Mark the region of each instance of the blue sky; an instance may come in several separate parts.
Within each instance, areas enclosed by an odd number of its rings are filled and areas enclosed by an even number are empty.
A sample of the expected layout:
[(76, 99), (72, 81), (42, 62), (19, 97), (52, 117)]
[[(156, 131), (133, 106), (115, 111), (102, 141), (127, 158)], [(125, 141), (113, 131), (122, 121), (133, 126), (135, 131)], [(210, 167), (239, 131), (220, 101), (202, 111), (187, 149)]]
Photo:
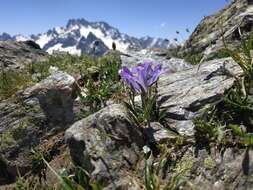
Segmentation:
[(1, 0), (0, 23), (0, 33), (5, 32), (12, 34), (35, 34), (47, 31), (49, 29), (56, 26), (65, 26), (69, 18), (84, 18), (90, 21), (105, 21), (119, 29), (122, 32), (138, 37), (149, 35), (155, 37), (172, 38), (176, 37), (175, 30), (181, 31), (184, 38), (185, 29), (188, 28), (192, 31), (199, 22), (205, 15), (209, 15), (221, 9), (227, 4), (227, 0)]

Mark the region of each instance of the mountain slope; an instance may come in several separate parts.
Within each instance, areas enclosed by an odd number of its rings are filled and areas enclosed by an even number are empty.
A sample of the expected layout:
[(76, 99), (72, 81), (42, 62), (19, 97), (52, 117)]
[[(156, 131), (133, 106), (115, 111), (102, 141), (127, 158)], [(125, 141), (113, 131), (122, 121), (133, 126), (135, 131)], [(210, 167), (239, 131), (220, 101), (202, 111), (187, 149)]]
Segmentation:
[[(223, 9), (216, 13), (212, 15), (205, 17), (196, 28), (185, 45), (184, 48), (184, 53), (196, 54), (201, 53), (205, 55), (213, 54), (217, 52), (224, 47), (222, 39), (222, 34), (229, 46), (237, 47), (240, 39), (240, 32), (244, 35), (247, 36), (249, 35), (253, 25), (253, 0), (233, 0), (230, 4)], [(240, 27), (240, 31), (238, 29)]]
[(140, 38), (133, 37), (126, 34), (122, 33), (117, 29), (111, 26), (105, 22), (89, 22), (84, 19), (70, 19), (65, 27), (56, 27), (47, 31), (48, 32), (44, 33), (27, 37), (21, 35), (11, 36), (5, 33), (0, 36), (0, 40), (9, 40), (24, 41), (29, 39), (34, 41), (39, 44), (41, 48), (49, 53), (53, 53), (55, 51), (61, 51), (68, 52), (72, 54), (90, 53), (102, 54), (112, 47), (113, 41), (116, 45), (117, 50), (125, 52), (129, 49), (135, 48), (139, 49), (152, 48), (167, 48), (170, 44), (169, 40), (165, 39), (157, 38), (146, 37)]

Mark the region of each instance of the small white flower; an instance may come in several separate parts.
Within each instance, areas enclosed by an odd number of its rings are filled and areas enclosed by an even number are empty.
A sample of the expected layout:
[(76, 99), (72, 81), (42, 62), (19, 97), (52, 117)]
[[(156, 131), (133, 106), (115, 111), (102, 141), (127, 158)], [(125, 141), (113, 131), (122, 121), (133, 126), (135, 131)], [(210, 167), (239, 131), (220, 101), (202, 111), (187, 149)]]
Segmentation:
[(122, 70), (123, 69), (119, 69), (118, 72), (119, 76), (120, 74)]
[(147, 153), (151, 152), (151, 150), (146, 144), (143, 148), (144, 155), (145, 154), (149, 154)]
[(60, 69), (58, 67), (50, 66), (48, 71), (49, 71), (50, 74), (52, 74), (58, 71)]
[(32, 80), (35, 81), (39, 79), (40, 77), (41, 79), (42, 74), (40, 73), (36, 73), (32, 75)]

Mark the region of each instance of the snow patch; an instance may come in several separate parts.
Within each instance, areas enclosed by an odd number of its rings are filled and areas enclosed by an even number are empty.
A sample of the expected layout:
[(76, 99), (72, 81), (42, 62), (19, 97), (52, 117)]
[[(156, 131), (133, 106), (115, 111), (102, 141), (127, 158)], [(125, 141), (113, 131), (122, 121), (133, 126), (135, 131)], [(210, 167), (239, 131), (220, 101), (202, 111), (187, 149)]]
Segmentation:
[(60, 27), (59, 27), (55, 27), (55, 31), (59, 34), (63, 33), (64, 31), (65, 33), (64, 28)]
[(31, 40), (30, 38), (22, 35), (16, 35), (15, 38), (16, 41), (22, 41), (20, 42), (24, 41)]
[(59, 44), (54, 45), (54, 46), (49, 48), (47, 51), (49, 54), (53, 54), (55, 52), (53, 51), (67, 52), (74, 55), (81, 55), (81, 50), (76, 48), (75, 46), (71, 46), (63, 48), (62, 46), (63, 45), (59, 43)]
[(86, 38), (90, 32), (94, 34), (97, 38), (101, 39), (108, 48), (110, 48), (112, 47), (112, 43), (115, 42), (116, 46), (116, 47), (119, 51), (126, 52), (126, 51), (130, 45), (129, 43), (124, 43), (123, 40), (114, 40), (111, 35), (105, 35), (100, 29), (96, 29), (89, 26), (88, 27), (82, 26), (80, 29), (80, 34)]
[(158, 39), (156, 38), (155, 37), (149, 47), (154, 47), (157, 42)]
[(47, 35), (48, 34), (44, 34), (40, 36), (39, 37), (37, 41), (36, 39), (36, 43), (40, 45), (41, 48), (45, 48), (44, 47), (47, 43), (53, 39), (52, 37)]

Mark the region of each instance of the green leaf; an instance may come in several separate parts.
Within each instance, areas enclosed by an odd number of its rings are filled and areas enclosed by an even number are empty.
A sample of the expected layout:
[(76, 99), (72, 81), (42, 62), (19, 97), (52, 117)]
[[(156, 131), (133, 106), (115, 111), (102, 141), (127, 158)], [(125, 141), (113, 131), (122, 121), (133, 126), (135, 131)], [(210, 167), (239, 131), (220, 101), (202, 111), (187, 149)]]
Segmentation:
[(131, 119), (132, 119), (134, 123), (138, 126), (140, 126), (140, 122), (141, 122), (139, 118), (139, 114), (135, 107), (134, 107), (130, 104), (126, 102), (123, 102), (123, 103), (128, 111), (130, 118)]
[(238, 125), (233, 125), (231, 124), (227, 126), (228, 128), (232, 130), (233, 134), (238, 136), (243, 137), (245, 136), (245, 131), (244, 133)]

